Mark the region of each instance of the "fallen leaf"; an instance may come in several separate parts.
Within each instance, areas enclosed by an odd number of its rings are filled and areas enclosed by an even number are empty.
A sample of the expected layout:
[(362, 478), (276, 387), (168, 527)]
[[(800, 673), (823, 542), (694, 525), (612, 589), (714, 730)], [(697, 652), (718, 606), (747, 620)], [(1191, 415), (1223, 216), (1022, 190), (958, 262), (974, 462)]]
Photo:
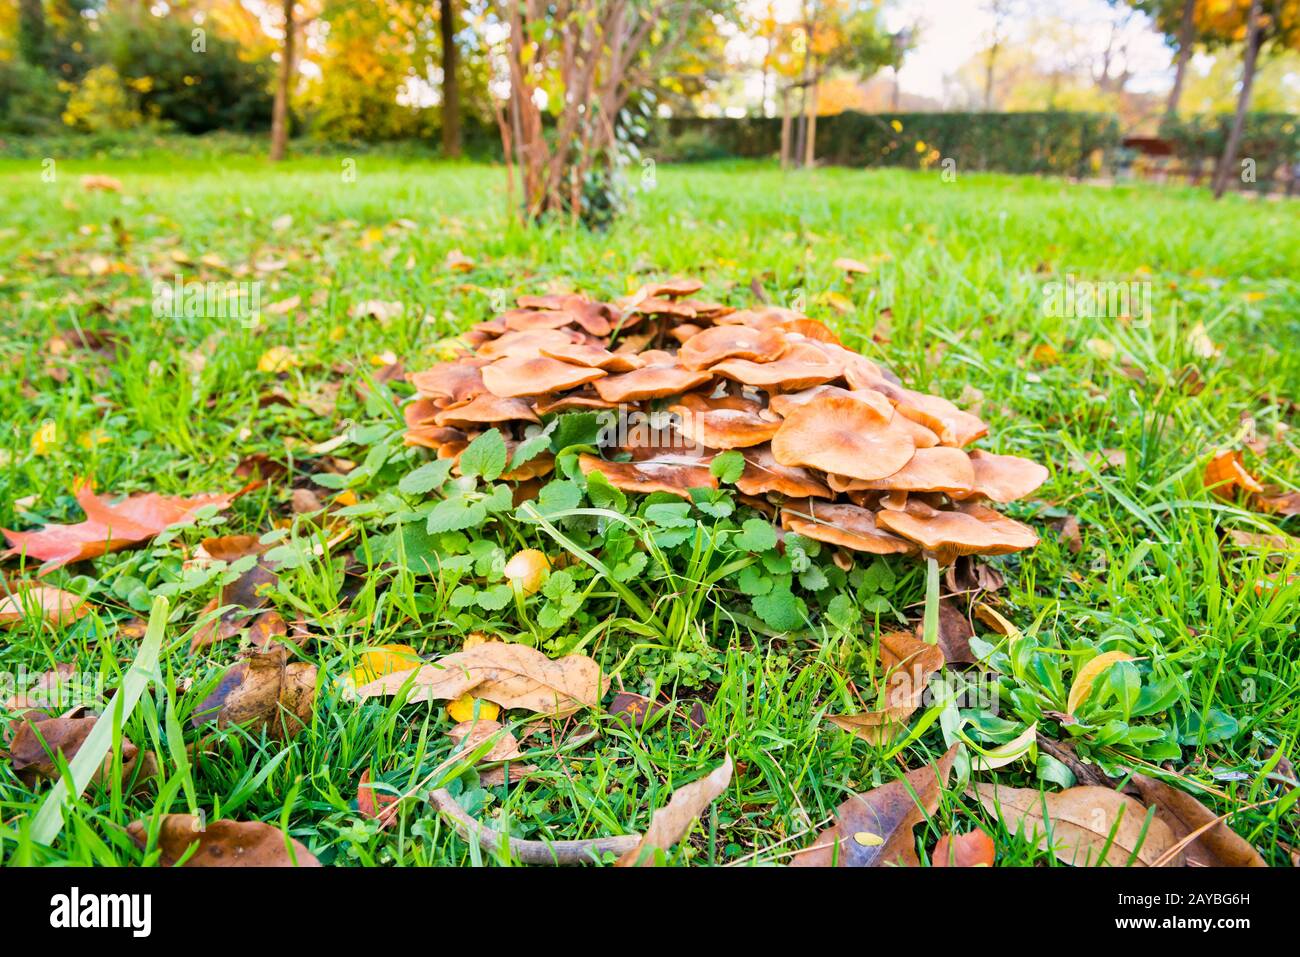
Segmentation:
[[(198, 847), (181, 866), (199, 867), (320, 867), (319, 861), (298, 840), (289, 838), (278, 828), (262, 822), (240, 822), (225, 820), (205, 823), (202, 818), (184, 814), (169, 814), (162, 816), (154, 848), (161, 853), (158, 863), (164, 866), (175, 866), (196, 842)], [(141, 849), (147, 850), (149, 826), (145, 821), (134, 821), (127, 827), (128, 834)]]
[(870, 272), (870, 267), (866, 264), (857, 260), (845, 257), (840, 257), (835, 260), (832, 265), (836, 268), (850, 274), (866, 274)]
[(212, 692), (196, 709), (191, 720), (194, 727), (199, 728), (214, 722), (219, 729), (234, 726), (244, 727), (256, 735), (265, 729), (269, 736), (277, 740), (287, 740), (298, 734), (312, 718), (317, 674), (316, 666), (307, 662), (288, 662), (286, 649), (281, 645), (264, 651), (255, 651), (228, 669)]
[[(904, 777), (850, 798), (837, 807), (835, 823), (818, 834), (808, 847), (798, 852), (790, 862), (791, 866), (873, 867), (894, 865), (919, 866), (913, 828), (935, 812), (957, 752), (955, 745), (936, 761), (909, 772)], [(880, 840), (858, 839), (858, 835), (874, 836)]]
[(201, 611), (201, 617), (209, 615), (224, 607), (228, 610), (199, 627), (191, 639), (190, 654), (204, 647), (236, 636), (245, 626), (250, 612), (260, 610), (269, 602), (268, 591), (276, 586), (278, 579), (277, 573), (265, 563), (259, 563), (222, 588), (220, 594), (209, 602)]
[[(967, 617), (953, 600), (945, 598), (939, 602), (938, 637), (938, 645), (948, 663), (955, 664), (966, 664), (975, 663), (976, 659), (969, 646), (969, 639), (975, 635)], [(915, 634), (918, 639), (922, 639), (925, 622), (921, 621), (916, 625)]]
[[(461, 723), (473, 721), (475, 715), (475, 705), (477, 700), (471, 693), (467, 692), (448, 704), (447, 709), (448, 715), (454, 720)], [(482, 719), (495, 720), (500, 714), (499, 706), (489, 701), (481, 701), (478, 705), (478, 714)]]
[(1024, 637), (1020, 629), (989, 604), (978, 602), (973, 605), (974, 615), (994, 631), (1007, 637), (1011, 643)]
[(286, 346), (275, 346), (263, 353), (258, 361), (257, 367), (259, 372), (272, 374), (286, 372), (300, 364), (296, 354)]
[(1156, 808), (1158, 818), (1168, 825), (1176, 843), (1206, 825), (1213, 825), (1184, 847), (1183, 852), (1188, 866), (1220, 867), (1268, 867), (1256, 849), (1223, 821), (1216, 821), (1219, 816), (1194, 797), (1163, 782), (1139, 773), (1130, 776), (1130, 786), (1136, 790), (1143, 802)]
[(972, 771), (990, 771), (1013, 763), (1029, 753), (1036, 741), (1037, 723), (1033, 721), (1027, 729), (1010, 742), (988, 749), (987, 755), (972, 754), (971, 759)]
[(83, 190), (92, 191), (121, 192), (122, 188), (122, 182), (114, 177), (102, 174), (87, 174), (80, 179)]
[(1082, 548), (1081, 527), (1078, 518), (1073, 515), (1069, 515), (1052, 523), (1066, 547), (1073, 554), (1078, 554)]
[(964, 867), (995, 866), (995, 846), (991, 838), (982, 830), (975, 830), (964, 834), (941, 837), (931, 856), (931, 867)]
[(407, 680), (415, 677), (408, 701), (453, 700), (470, 691), (477, 697), (492, 701), (506, 709), (521, 708), (544, 714), (563, 715), (584, 707), (597, 707), (608, 680), (600, 676), (599, 665), (586, 655), (575, 654), (553, 661), (537, 650), (524, 645), (495, 641), (469, 647), (416, 669), (386, 675), (357, 689), (360, 699), (396, 694)]
[(85, 598), (60, 589), (42, 586), (21, 587), (0, 599), (0, 627), (9, 627), (23, 620), (38, 619), (55, 626), (68, 625), (88, 614), (91, 609)]
[(630, 727), (644, 727), (651, 718), (663, 711), (663, 706), (658, 704), (648, 697), (630, 692), (621, 692), (615, 695), (608, 708), (608, 713), (623, 720)]
[(1091, 659), (1077, 672), (1069, 691), (1066, 712), (1073, 716), (1078, 708), (1090, 695), (1095, 681), (1105, 670), (1115, 663), (1134, 660), (1132, 656), (1122, 652), (1113, 651), (1100, 654)]
[(1133, 798), (1105, 787), (1083, 786), (1047, 794), (1031, 788), (1013, 788), (978, 782), (972, 785), (982, 805), (992, 814), (1000, 814), (1010, 830), (1023, 829), (1027, 837), (1037, 841), (1040, 848), (1051, 851), (1061, 862), (1077, 866), (1123, 866), (1131, 862), (1137, 866), (1149, 866), (1175, 843), (1171, 829), (1157, 816), (1147, 824), (1147, 809)]
[(634, 866), (655, 866), (656, 856), (653, 851), (661, 850), (666, 852), (684, 838), (694, 824), (716, 798), (724, 792), (730, 783), (733, 772), (733, 764), (729, 752), (720, 765), (704, 777), (674, 791), (667, 805), (654, 812), (649, 826), (636, 847), (619, 858), (617, 865), (621, 867)]
[[(69, 763), (78, 752), (98, 720), (96, 716), (84, 716), (84, 709), (76, 708), (64, 716), (41, 718), (38, 712), (13, 723), (18, 726), (8, 747), (13, 769), (20, 779), (30, 786), (42, 778), (53, 780), (59, 777), (60, 771), (53, 758), (54, 753), (61, 753)], [(122, 779), (129, 782), (135, 771), (142, 754), (135, 744), (123, 735), (121, 742)], [(112, 768), (114, 755), (111, 750), (92, 780), (103, 781)], [(146, 753), (141, 769), (147, 777), (156, 770), (152, 753)]]
[(370, 782), (370, 771), (366, 769), (359, 780), (357, 798), (358, 812), (361, 816), (379, 821), (382, 829), (392, 824), (396, 817), (390, 813), (384, 813), (386, 809), (400, 800), (400, 795), (377, 791)]
[(412, 646), (403, 644), (386, 644), (365, 649), (360, 655), (348, 678), (354, 687), (396, 672), (408, 672), (421, 664), (420, 656)]
[(475, 261), (462, 253), (460, 249), (452, 249), (447, 254), (444, 260), (444, 268), (450, 271), (459, 272), (471, 272), (475, 267)]
[(1236, 501), (1238, 488), (1254, 494), (1264, 491), (1257, 479), (1245, 469), (1242, 453), (1238, 450), (1227, 450), (1216, 454), (1206, 466), (1203, 479), (1204, 486), (1218, 497), (1227, 501)]
[(448, 736), (465, 752), (471, 752), (490, 738), (497, 736), (495, 742), (479, 759), (478, 763), (485, 764), (508, 761), (521, 756), (517, 739), (496, 720), (481, 717), (477, 720), (468, 720), (462, 721), (448, 731)]
[(94, 493), (89, 484), (80, 484), (73, 493), (87, 516), (85, 521), (73, 524), (49, 524), (37, 531), (25, 532), (3, 531), (10, 547), (0, 558), (23, 554), (46, 563), (41, 575), (74, 561), (92, 558), (138, 544), (154, 537), (170, 526), (192, 521), (202, 509), (211, 505), (223, 510), (246, 489), (231, 494), (208, 494), (189, 497), (179, 497), (150, 493), (130, 496), (112, 505)]

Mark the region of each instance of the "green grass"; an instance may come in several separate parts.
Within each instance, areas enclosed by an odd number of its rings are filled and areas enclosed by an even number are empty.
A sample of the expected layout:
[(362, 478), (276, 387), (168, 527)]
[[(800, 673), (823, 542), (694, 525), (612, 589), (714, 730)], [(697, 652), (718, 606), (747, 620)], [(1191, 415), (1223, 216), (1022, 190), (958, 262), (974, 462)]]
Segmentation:
[[(1007, 577), (1000, 610), (1048, 649), (1003, 685), (1006, 728), (983, 728), (985, 745), (1015, 737), (1029, 712), (1059, 698), (1080, 655), (1120, 646), (1139, 656), (1143, 681), (1176, 688), (1174, 704), (1134, 723), (1185, 734), (1173, 771), (1215, 789), (1204, 799), (1220, 813), (1273, 796), (1271, 749), (1297, 757), (1297, 584), (1255, 588), (1267, 573), (1300, 574), (1295, 553), (1281, 563), (1224, 544), (1225, 530), (1297, 530), (1207, 494), (1200, 475), (1211, 452), (1257, 434), (1270, 440), (1251, 470), (1288, 489), (1300, 483), (1295, 404), (1300, 393), (1300, 222), (1294, 202), (1210, 201), (1203, 191), (1092, 187), (1029, 179), (836, 169), (790, 175), (764, 164), (666, 168), (608, 234), (520, 228), (509, 219), (500, 169), (357, 156), (355, 182), (344, 181), (342, 156), (296, 160), (274, 169), (249, 156), (178, 161), (163, 155), (127, 162), (66, 161), (48, 184), (37, 161), (0, 161), (0, 415), (0, 526), (81, 519), (70, 493), (75, 478), (90, 475), (103, 493), (233, 491), (235, 464), (256, 451), (311, 460), (308, 448), (357, 424), (393, 423), (392, 392), (360, 393), (389, 351), (414, 370), (435, 362), (439, 339), (493, 313), (493, 306), (557, 280), (611, 298), (656, 275), (699, 275), (709, 296), (744, 305), (756, 279), (776, 302), (799, 303), (911, 385), (977, 407), (992, 429), (988, 447), (1045, 462), (1053, 476), (1036, 496), (1009, 509), (1043, 534), (1036, 550), (993, 562)], [(378, 561), (370, 550), (385, 530), (362, 521), (347, 550), (285, 573), (273, 599), (287, 619), (305, 618), (319, 638), (303, 653), (325, 672), (312, 726), (287, 744), (229, 729), (197, 755), (188, 717), (237, 650), (232, 641), (189, 656), (188, 634), (220, 582), (182, 569), (181, 558), (209, 533), (265, 532), (287, 514), (287, 489), (275, 484), (241, 498), (226, 514), (152, 545), (56, 573), (54, 581), (91, 597), (97, 612), (65, 630), (26, 624), (0, 634), (0, 670), (44, 670), (70, 660), (115, 690), (140, 644), (119, 632), (165, 587), (173, 607), (159, 675), (122, 730), (160, 758), (161, 782), (136, 794), (92, 783), (51, 848), (34, 843), (30, 827), (49, 785), (28, 789), (0, 759), (0, 861), (11, 864), (140, 862), (123, 829), (130, 821), (172, 811), (282, 823), (327, 864), (477, 864), (490, 858), (459, 840), (427, 804), (411, 801), (386, 833), (355, 812), (356, 783), (364, 769), (398, 790), (416, 785), (451, 752), (444, 708), (345, 702), (333, 683), (368, 645), (404, 641), (428, 652), (456, 649), (467, 626), (447, 604), (448, 585)], [(895, 778), (945, 749), (936, 708), (913, 719), (932, 722), (902, 749), (872, 748), (821, 721), (824, 715), (869, 705), (877, 634), (919, 614), (926, 586), (920, 564), (892, 561), (877, 609), (851, 630), (816, 620), (793, 636), (771, 635), (736, 613), (736, 598), (689, 575), (630, 586), (660, 622), (649, 629), (617, 594), (589, 595), (619, 612), (562, 641), (602, 660), (622, 688), (705, 705), (704, 729), (676, 719), (636, 733), (603, 716), (583, 715), (533, 744), (527, 758), (540, 769), (527, 787), (482, 790), (459, 765), (451, 768), (469, 812), (521, 836), (562, 840), (642, 829), (670, 792), (733, 754), (737, 776), (672, 863), (779, 862), (849, 794)], [(174, 263), (173, 250), (194, 262), (212, 253), (232, 267), (278, 258), (288, 266), (262, 275), (265, 302), (301, 295), (302, 308), (249, 329), (229, 320), (154, 318), (151, 282), (202, 268)], [(1080, 280), (1150, 282), (1151, 321), (1048, 316), (1043, 286), (1071, 274)], [(941, 834), (982, 824), (998, 838), (1000, 864), (1048, 864), (1052, 857), (1004, 830), (972, 800), (951, 792), (919, 837), (927, 850)], [(1300, 840), (1282, 801), (1236, 815), (1231, 825), (1280, 866)], [(386, 322), (349, 317), (351, 305), (369, 299), (403, 302), (404, 315)], [(75, 348), (81, 329), (115, 334), (115, 358)], [(86, 171), (121, 177), (123, 194), (83, 193), (77, 182)], [(1083, 548), (1073, 554), (1049, 524), (1068, 514), (1080, 519)], [(285, 374), (258, 372), (259, 357), (287, 346), (300, 364)], [(842, 255), (872, 262), (875, 271), (850, 285), (831, 262)], [(542, 531), (497, 531), (511, 550), (523, 539), (559, 551)], [(1033, 768), (1022, 762), (997, 773), (1004, 782), (1033, 785)], [(454, 247), (478, 263), (467, 275), (442, 267)], [(579, 748), (570, 736), (579, 722), (596, 725), (602, 736)], [(33, 434), (53, 422), (54, 443), (36, 455)], [(1087, 452), (1123, 449), (1124, 464), (1107, 466)], [(362, 460), (367, 449), (347, 445), (335, 453)], [(56, 335), (75, 347), (57, 355), (48, 344)], [(290, 403), (258, 401), (278, 386)]]

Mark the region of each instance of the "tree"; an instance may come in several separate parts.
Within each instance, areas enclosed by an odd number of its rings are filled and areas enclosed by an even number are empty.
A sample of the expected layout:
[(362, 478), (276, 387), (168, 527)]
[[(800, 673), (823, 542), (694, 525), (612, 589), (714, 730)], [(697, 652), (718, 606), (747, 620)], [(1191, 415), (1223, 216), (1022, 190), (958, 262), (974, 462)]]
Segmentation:
[[(508, 41), (504, 56), (508, 73), (508, 96), (497, 114), (512, 192), (518, 176), (525, 220), (531, 222), (549, 215), (566, 215), (573, 221), (595, 223), (616, 208), (619, 166), (626, 161), (630, 127), (623, 112), (634, 92), (648, 90), (666, 59), (690, 31), (695, 18), (710, 15), (705, 0), (559, 0), (548, 4), (540, 0), (518, 0), (507, 5)], [(542, 116), (546, 112), (554, 119), (549, 132)]]
[[(787, 83), (781, 88), (782, 128), (782, 164), (812, 166), (815, 161), (815, 142), (820, 90), (823, 80), (834, 71), (864, 80), (882, 67), (898, 64), (908, 42), (886, 32), (879, 21), (879, 4), (870, 0), (804, 0), (798, 20), (778, 29), (775, 53), (769, 56), (777, 75), (786, 77)], [(797, 121), (793, 111), (793, 94), (798, 94), (800, 100)]]
[(440, 0), (440, 41), (442, 72), (442, 141), (444, 155), (455, 158), (461, 156), (461, 116), (460, 91), (457, 74), (458, 60), (455, 36), (455, 0)]
[(1216, 198), (1222, 195), (1235, 171), (1260, 53), (1268, 45), (1278, 48), (1296, 49), (1300, 41), (1300, 4), (1293, 0), (1198, 0), (1194, 16), (1197, 33), (1211, 45), (1244, 44), (1242, 72), (1236, 107), (1224, 150), (1215, 173), (1213, 187)]
[(288, 113), (291, 82), (296, 69), (295, 50), (297, 26), (295, 22), (295, 0), (282, 0), (282, 14), (284, 39), (280, 52), (280, 60), (272, 110), (270, 157), (271, 162), (281, 161), (285, 157), (288, 135)]
[(1187, 69), (1194, 47), (1198, 40), (1196, 28), (1196, 15), (1197, 0), (1132, 0), (1133, 8), (1147, 15), (1152, 21), (1156, 29), (1176, 51), (1174, 63), (1175, 70), (1173, 83), (1167, 102), (1164, 116), (1167, 122), (1176, 118), (1185, 83)]

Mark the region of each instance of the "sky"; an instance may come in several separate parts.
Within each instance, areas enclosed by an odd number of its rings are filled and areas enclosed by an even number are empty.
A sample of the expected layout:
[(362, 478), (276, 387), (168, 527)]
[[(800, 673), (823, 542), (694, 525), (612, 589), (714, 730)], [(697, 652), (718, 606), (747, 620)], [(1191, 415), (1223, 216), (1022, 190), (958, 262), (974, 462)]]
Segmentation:
[[(919, 37), (898, 75), (902, 91), (942, 99), (944, 78), (987, 45), (993, 22), (988, 0), (891, 0), (885, 8), (885, 23), (892, 30), (915, 25)], [(1012, 38), (1022, 31), (1027, 20), (1035, 14), (1058, 15), (1084, 28), (1098, 49), (1104, 48), (1115, 9), (1105, 0), (1020, 0), (1007, 28)], [(1167, 91), (1172, 79), (1170, 50), (1140, 15), (1128, 28), (1129, 58), (1135, 74), (1128, 88), (1135, 91)]]

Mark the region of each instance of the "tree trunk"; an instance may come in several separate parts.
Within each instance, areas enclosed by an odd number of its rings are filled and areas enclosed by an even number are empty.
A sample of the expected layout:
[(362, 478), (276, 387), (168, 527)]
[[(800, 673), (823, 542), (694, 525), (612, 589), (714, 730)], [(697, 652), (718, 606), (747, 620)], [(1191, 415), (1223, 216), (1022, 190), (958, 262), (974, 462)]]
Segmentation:
[(984, 95), (985, 111), (993, 111), (993, 88), (995, 68), (995, 63), (999, 50), (999, 42), (996, 38), (987, 52)]
[(1236, 164), (1251, 94), (1258, 56), (1262, 42), (1262, 33), (1260, 27), (1261, 0), (1252, 0), (1248, 15), (1247, 26), (1246, 52), (1243, 64), (1242, 83), (1232, 127), (1214, 180), (1214, 197), (1219, 199), (1225, 191)]
[(458, 52), (454, 41), (455, 27), (455, 17), (454, 0), (440, 0), (440, 29), (443, 78), (442, 91), (442, 144), (444, 155), (454, 158), (461, 156), (461, 113), (457, 69)]
[(1174, 80), (1166, 107), (1165, 120), (1171, 122), (1176, 119), (1187, 67), (1190, 59), (1195, 37), (1194, 30), (1194, 22), (1195, 0), (1185, 0), (1178, 40), (1179, 46), (1175, 64)]
[(791, 164), (791, 130), (790, 91), (788, 86), (781, 89), (781, 122), (780, 151), (781, 165), (783, 169), (788, 169)]
[(283, 13), (285, 34), (273, 104), (271, 134), (270, 159), (273, 163), (283, 159), (286, 152), (288, 133), (288, 100), (294, 67), (295, 51), (295, 33), (296, 29), (293, 17), (295, 0), (283, 0)]
[(807, 98), (804, 151), (801, 165), (810, 168), (815, 167), (815, 142), (818, 100), (818, 79), (814, 76)]

